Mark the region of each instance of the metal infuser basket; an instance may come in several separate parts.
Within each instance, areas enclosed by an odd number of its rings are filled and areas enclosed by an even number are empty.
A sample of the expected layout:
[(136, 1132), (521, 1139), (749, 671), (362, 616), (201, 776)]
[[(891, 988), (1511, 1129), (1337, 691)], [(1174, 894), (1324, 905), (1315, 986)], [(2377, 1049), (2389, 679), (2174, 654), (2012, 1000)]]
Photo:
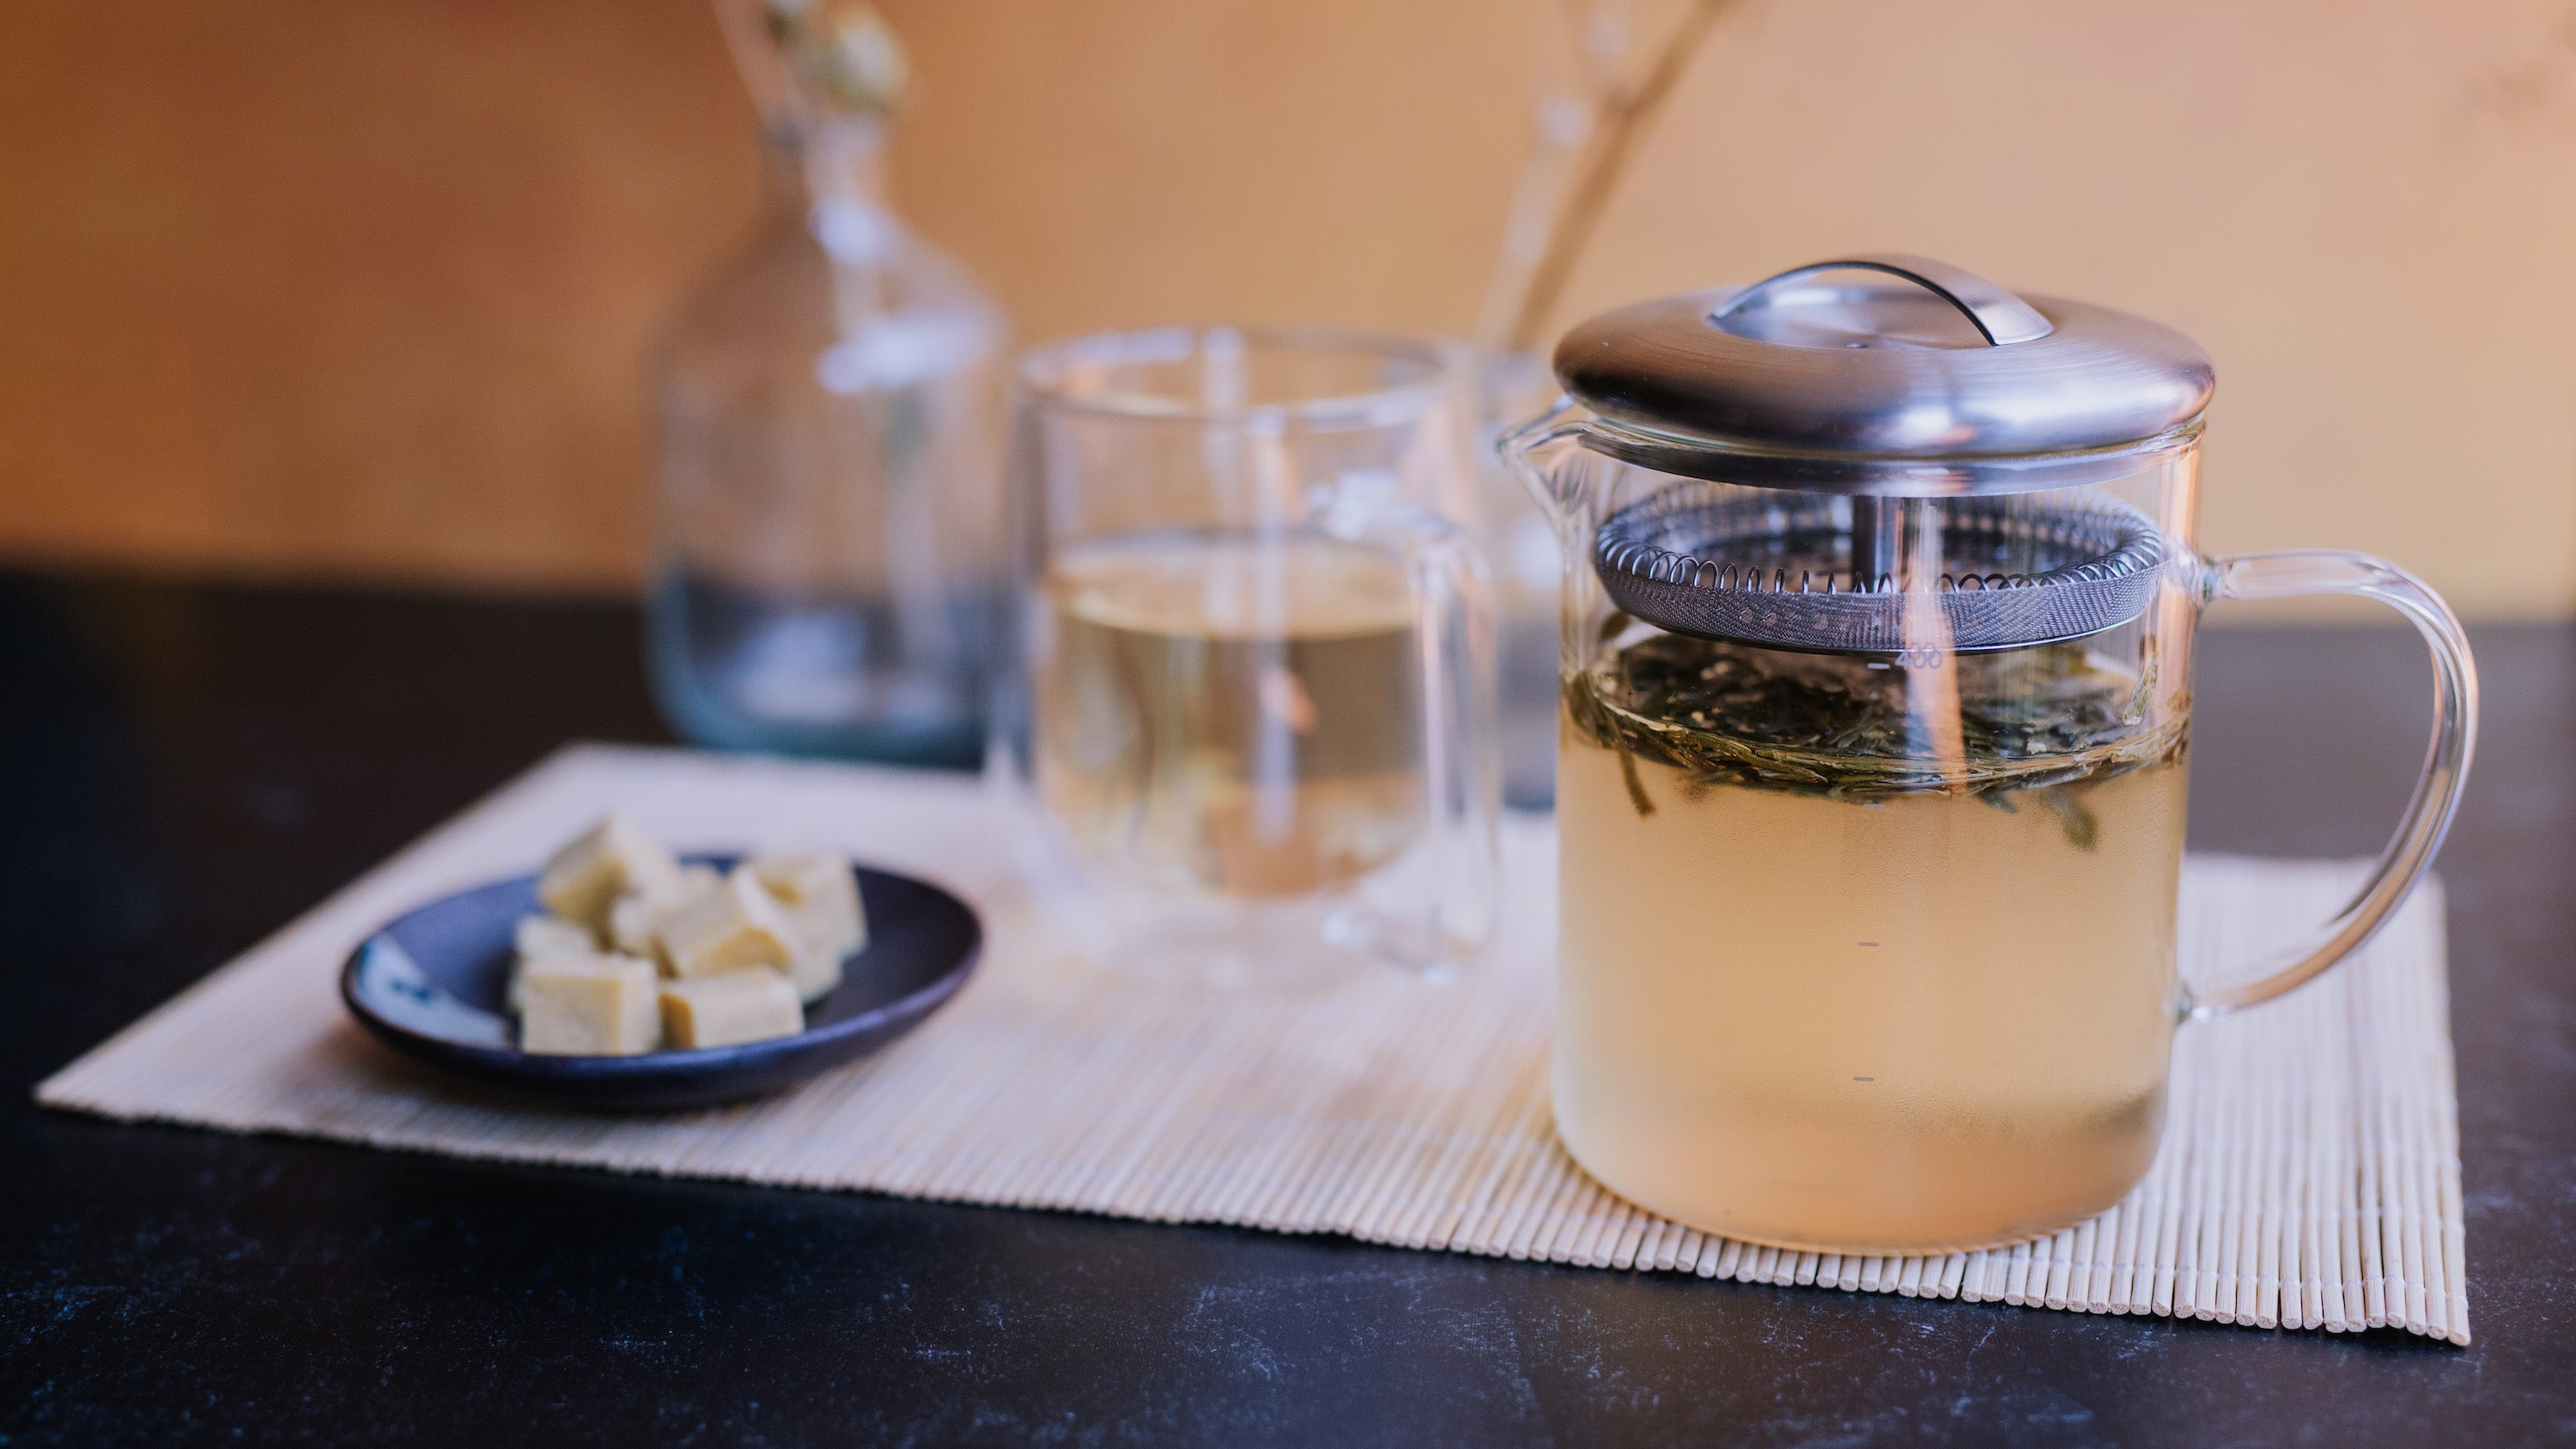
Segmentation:
[[(2154, 525), (2137, 510), (2108, 502), (2052, 507), (2009, 496), (1939, 502), (1789, 494), (1749, 496), (1723, 485), (1683, 482), (1614, 514), (1597, 532), (1592, 561), (1605, 591), (1622, 611), (1673, 632), (1806, 652), (1888, 654), (1943, 645), (1959, 652), (1982, 652), (2062, 641), (2104, 632), (2137, 618), (2152, 600), (2166, 551)], [(1914, 557), (1937, 556), (1944, 567), (1924, 585), (1936, 594), (1947, 637), (1927, 641), (1906, 592), (1909, 533)]]

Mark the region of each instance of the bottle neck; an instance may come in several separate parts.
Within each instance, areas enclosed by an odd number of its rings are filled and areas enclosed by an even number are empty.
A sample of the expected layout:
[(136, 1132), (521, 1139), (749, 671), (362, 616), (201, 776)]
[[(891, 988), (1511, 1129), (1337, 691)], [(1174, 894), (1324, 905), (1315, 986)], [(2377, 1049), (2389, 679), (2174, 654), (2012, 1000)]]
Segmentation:
[(885, 127), (881, 117), (831, 117), (796, 128), (771, 130), (766, 141), (766, 186), (773, 212), (803, 223), (836, 263), (846, 266), (875, 266), (887, 261), (896, 240), (896, 226), (884, 195), (883, 150)]
[(882, 155), (885, 128), (882, 117), (838, 116), (770, 131), (770, 187), (780, 224), (802, 230), (824, 253), (835, 330), (844, 341), (863, 337), (903, 300), (897, 277), (907, 243), (901, 228), (884, 202)]

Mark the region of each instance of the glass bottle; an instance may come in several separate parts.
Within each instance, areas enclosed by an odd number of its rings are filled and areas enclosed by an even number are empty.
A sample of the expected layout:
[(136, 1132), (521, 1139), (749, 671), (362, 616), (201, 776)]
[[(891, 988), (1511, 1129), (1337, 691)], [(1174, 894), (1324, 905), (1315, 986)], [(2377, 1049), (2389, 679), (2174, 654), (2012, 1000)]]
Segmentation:
[[(772, 9), (766, 37), (736, 43), (777, 49), (744, 61), (768, 115), (767, 219), (758, 236), (687, 301), (664, 343), (655, 373), (660, 507), (648, 611), (650, 667), (659, 701), (680, 733), (706, 746), (958, 767), (980, 763), (998, 545), (1002, 328), (996, 308), (964, 270), (915, 237), (885, 205), (881, 152), (900, 64), (872, 11), (858, 20), (882, 62), (870, 88), (830, 74), (799, 83), (797, 14)], [(848, 64), (846, 32), (824, 58)]]

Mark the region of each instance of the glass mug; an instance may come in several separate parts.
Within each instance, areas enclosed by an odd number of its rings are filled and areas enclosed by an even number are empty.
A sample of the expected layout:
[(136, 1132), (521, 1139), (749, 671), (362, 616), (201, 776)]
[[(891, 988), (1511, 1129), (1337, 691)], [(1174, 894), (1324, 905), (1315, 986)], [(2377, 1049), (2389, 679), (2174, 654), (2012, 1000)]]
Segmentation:
[[(2474, 677), (2467, 641), (2440, 598), (2394, 564), (2338, 550), (2201, 558), (2196, 547), (2200, 396), (2162, 404), (2180, 419), (2148, 437), (2059, 451), (2024, 476), (1975, 462), (1894, 468), (1883, 437), (1866, 458), (1686, 441), (1634, 421), (1641, 377), (1585, 373), (1632, 338), (1598, 322), (1559, 349), (1559, 373), (1607, 402), (1568, 401), (1501, 444), (1555, 520), (1565, 565), (1557, 803), (1562, 858), (1556, 1123), (1571, 1153), (1602, 1182), (1648, 1208), (1708, 1232), (1783, 1247), (1873, 1255), (1960, 1251), (2024, 1240), (2098, 1216), (2145, 1175), (2158, 1145), (2176, 1025), (2279, 996), (2366, 941), (2422, 875), (2456, 805), (2474, 735)], [(2366, 885), (2314, 943), (2229, 986), (2186, 986), (2175, 964), (2194, 628), (2212, 600), (2353, 594), (2389, 603), (2422, 630), (2435, 662), (2436, 732), (2412, 803)], [(1645, 328), (1688, 348), (1747, 292), (1778, 314), (1705, 345), (1705, 361), (1740, 433), (1775, 426), (1755, 408), (1800, 405), (1778, 368), (1809, 368), (1835, 437), (1921, 393), (1918, 372), (1950, 362), (1893, 353), (1947, 348), (1992, 371), (2019, 360), (2005, 343), (1926, 315), (2002, 289), (1920, 259), (1898, 258), (1908, 286), (1698, 293)], [(2061, 347), (2029, 352), (2030, 384), (2056, 385), (2066, 348), (2138, 320), (2039, 298)], [(2159, 329), (2132, 342), (2186, 382), (2197, 348)], [(1968, 409), (1993, 375), (1932, 373), (1934, 388)], [(1863, 365), (1776, 353), (1887, 348)], [(2037, 417), (2027, 390), (2000, 397), (1994, 416)], [(2107, 401), (2065, 421), (2103, 427)]]
[(1019, 369), (1013, 444), (1016, 669), (999, 713), (995, 758), (1005, 781), (1049, 821), (1066, 904), (1102, 953), (1247, 983), (1301, 981), (1340, 957), (1371, 957), (1431, 970), (1464, 963), (1484, 947), (1494, 909), (1498, 772), (1493, 735), (1493, 628), (1485, 562), (1475, 534), (1472, 374), (1464, 351), (1438, 343), (1344, 331), (1215, 327), (1111, 333), (1033, 351)]

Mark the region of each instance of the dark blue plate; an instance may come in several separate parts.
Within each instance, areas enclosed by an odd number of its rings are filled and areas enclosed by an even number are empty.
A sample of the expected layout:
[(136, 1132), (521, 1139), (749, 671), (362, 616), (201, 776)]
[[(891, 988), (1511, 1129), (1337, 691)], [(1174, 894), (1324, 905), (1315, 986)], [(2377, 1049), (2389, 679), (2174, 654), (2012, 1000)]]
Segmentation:
[[(343, 1000), (367, 1030), (405, 1055), (477, 1082), (562, 1103), (605, 1108), (675, 1108), (701, 1106), (771, 1091), (875, 1051), (906, 1032), (951, 997), (969, 979), (981, 950), (981, 926), (973, 910), (949, 892), (916, 878), (862, 867), (855, 870), (868, 928), (867, 945), (844, 963), (844, 981), (806, 1009), (806, 1030), (793, 1036), (718, 1048), (600, 1057), (540, 1055), (520, 1051), (504, 996), (516, 922), (540, 911), (533, 875), (468, 890), (415, 909), (380, 929), (353, 952), (340, 977)], [(722, 869), (731, 857), (694, 857)]]

